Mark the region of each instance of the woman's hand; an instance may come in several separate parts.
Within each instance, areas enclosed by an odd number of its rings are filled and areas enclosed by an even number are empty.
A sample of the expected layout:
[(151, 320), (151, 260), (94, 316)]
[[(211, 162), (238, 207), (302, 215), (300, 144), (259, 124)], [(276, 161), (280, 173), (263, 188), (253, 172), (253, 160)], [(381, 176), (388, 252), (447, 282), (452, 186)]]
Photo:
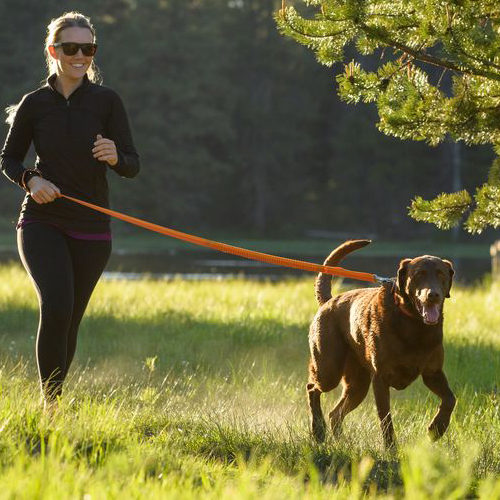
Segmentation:
[(110, 139), (103, 138), (102, 135), (98, 134), (97, 139), (94, 143), (94, 147), (92, 150), (94, 158), (98, 159), (99, 161), (106, 162), (112, 167), (118, 163), (118, 155), (115, 143)]
[(39, 176), (34, 176), (29, 179), (27, 185), (31, 196), (38, 204), (42, 204), (51, 202), (56, 198), (60, 197), (60, 189), (49, 181)]

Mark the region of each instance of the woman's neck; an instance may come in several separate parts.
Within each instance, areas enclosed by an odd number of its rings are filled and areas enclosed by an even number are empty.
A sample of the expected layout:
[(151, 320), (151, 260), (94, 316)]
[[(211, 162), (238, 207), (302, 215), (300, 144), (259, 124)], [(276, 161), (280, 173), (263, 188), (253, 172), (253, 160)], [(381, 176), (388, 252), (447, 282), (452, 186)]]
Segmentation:
[(83, 82), (83, 78), (77, 79), (69, 79), (58, 74), (56, 79), (55, 84), (56, 89), (67, 99)]

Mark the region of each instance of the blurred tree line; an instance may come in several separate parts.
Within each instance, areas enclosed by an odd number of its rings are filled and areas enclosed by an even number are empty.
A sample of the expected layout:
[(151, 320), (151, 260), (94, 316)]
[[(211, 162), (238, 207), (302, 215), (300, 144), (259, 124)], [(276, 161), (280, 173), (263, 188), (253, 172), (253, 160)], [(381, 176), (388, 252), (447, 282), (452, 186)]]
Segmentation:
[[(428, 198), (456, 188), (457, 181), (465, 188), (483, 183), (494, 155), (489, 148), (457, 148), (448, 142), (434, 147), (384, 136), (374, 128), (376, 109), (365, 105), (355, 110), (340, 102), (335, 92), (333, 71), (317, 64), (311, 52), (279, 34), (272, 16), (280, 1), (260, 0), (94, 0), (71, 2), (26, 0), (20, 9), (19, 1), (3, 0), (0, 6), (2, 52), (0, 56), (1, 75), (0, 102), (3, 107), (19, 101), (23, 94), (36, 88), (45, 77), (43, 46), (47, 22), (65, 11), (78, 10), (91, 17), (97, 32), (99, 48), (96, 58), (106, 84), (118, 91), (126, 105), (143, 167), (139, 177), (131, 181), (110, 175), (113, 207), (152, 221), (187, 230), (226, 232), (276, 236), (301, 235), (310, 230), (335, 232), (353, 236), (364, 234), (400, 238), (435, 236), (434, 227), (412, 221), (407, 214), (411, 198), (416, 194)], [(3, 216), (15, 221), (22, 192), (6, 181), (0, 183), (0, 206)]]

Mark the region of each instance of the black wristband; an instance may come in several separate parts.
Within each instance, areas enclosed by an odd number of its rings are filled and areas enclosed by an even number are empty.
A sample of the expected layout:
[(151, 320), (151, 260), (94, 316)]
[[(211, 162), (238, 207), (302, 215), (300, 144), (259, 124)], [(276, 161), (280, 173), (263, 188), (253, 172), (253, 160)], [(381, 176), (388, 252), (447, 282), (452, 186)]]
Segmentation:
[(25, 191), (30, 192), (28, 186), (28, 181), (33, 177), (37, 176), (42, 177), (41, 173), (38, 170), (34, 169), (26, 169), (23, 173), (21, 179), (21, 185)]

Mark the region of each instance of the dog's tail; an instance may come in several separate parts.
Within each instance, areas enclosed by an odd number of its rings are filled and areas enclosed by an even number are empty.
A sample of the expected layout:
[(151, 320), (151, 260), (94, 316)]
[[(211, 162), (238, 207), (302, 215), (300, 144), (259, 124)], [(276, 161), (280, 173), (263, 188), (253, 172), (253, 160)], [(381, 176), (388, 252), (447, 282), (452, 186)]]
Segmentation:
[[(335, 266), (342, 261), (343, 258), (350, 253), (356, 250), (366, 246), (371, 243), (371, 240), (351, 240), (344, 243), (331, 252), (331, 253), (324, 262), (324, 266)], [(315, 293), (317, 301), (321, 305), (327, 302), (332, 297), (331, 292), (331, 287), (332, 275), (323, 273), (319, 273), (315, 283)]]

